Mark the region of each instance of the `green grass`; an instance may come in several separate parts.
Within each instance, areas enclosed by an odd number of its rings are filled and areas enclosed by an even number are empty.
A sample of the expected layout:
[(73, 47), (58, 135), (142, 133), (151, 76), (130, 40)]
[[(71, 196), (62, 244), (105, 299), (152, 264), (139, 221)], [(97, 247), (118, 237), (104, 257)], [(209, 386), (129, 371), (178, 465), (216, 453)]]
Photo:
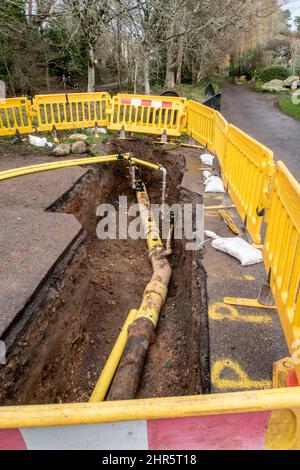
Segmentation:
[(279, 102), (279, 106), (282, 111), (295, 119), (300, 121), (300, 104), (297, 105), (292, 102), (291, 96), (290, 96), (282, 98)]

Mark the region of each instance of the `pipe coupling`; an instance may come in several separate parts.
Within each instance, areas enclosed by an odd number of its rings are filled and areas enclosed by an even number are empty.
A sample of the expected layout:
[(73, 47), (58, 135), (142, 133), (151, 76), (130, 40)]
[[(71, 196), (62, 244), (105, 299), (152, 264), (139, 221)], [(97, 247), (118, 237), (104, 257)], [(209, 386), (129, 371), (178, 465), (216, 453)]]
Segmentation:
[(149, 282), (144, 292), (144, 297), (147, 295), (155, 294), (160, 296), (164, 304), (166, 300), (168, 292), (168, 290), (167, 286), (163, 283), (157, 280)]

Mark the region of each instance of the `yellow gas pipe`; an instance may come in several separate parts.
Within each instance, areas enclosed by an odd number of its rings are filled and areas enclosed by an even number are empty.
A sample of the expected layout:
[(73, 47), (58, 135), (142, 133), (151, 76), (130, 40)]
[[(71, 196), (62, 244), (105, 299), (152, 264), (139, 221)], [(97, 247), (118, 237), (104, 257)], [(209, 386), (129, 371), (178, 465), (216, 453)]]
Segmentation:
[(123, 155), (116, 155), (93, 157), (71, 160), (67, 160), (34, 165), (23, 167), (11, 169), (0, 172), (0, 181), (1, 181), (21, 176), (47, 171), (60, 169), (78, 166), (87, 165), (116, 162), (116, 161), (125, 160), (143, 166), (156, 170), (160, 170), (163, 168), (159, 165), (144, 161), (131, 156), (130, 154), (125, 154)]
[(166, 258), (162, 241), (159, 234), (159, 231), (152, 216), (151, 206), (145, 186), (143, 186), (143, 190), (136, 193), (140, 209), (140, 214), (143, 226), (147, 236), (147, 244), (150, 258), (153, 268), (153, 275), (145, 290), (143, 298), (139, 310), (131, 311), (128, 317), (120, 335), (102, 372), (90, 398), (89, 402), (99, 402), (104, 400), (118, 367), (128, 339), (128, 329), (137, 320), (143, 318), (150, 320), (155, 329), (157, 325), (160, 311), (166, 299), (168, 290), (168, 286), (171, 276), (171, 268)]
[(99, 402), (104, 400), (114, 376), (117, 367), (120, 361), (127, 341), (128, 335), (128, 327), (132, 324), (135, 319), (137, 314), (137, 310), (131, 310), (127, 318), (117, 339), (113, 349), (102, 371), (98, 381), (88, 402)]

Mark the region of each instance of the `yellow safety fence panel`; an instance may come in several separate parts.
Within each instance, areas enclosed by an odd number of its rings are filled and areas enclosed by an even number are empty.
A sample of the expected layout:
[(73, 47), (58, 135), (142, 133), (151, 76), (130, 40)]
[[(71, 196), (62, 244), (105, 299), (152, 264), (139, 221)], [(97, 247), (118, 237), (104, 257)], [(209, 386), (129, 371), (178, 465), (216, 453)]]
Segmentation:
[[(214, 115), (214, 121), (213, 144), (213, 149), (218, 158), (221, 168), (223, 174), (223, 170), (225, 167), (225, 162), (226, 150), (228, 135), (228, 130), (229, 126), (228, 123), (222, 115), (221, 113), (216, 111)], [(226, 176), (223, 176), (224, 181)], [(223, 182), (226, 184), (226, 181)]]
[(188, 134), (194, 139), (198, 142), (205, 146), (212, 151), (214, 150), (213, 145), (214, 123), (214, 116), (216, 112), (213, 109), (194, 101), (188, 101), (187, 106), (187, 126)]
[(261, 243), (261, 229), (263, 218), (263, 210), (268, 206), (268, 194), (270, 181), (274, 171), (273, 152), (255, 140), (233, 125), (229, 125), (228, 136), (225, 160), (225, 165), (223, 171), (224, 179), (227, 185), (228, 191), (240, 215), (244, 222), (253, 242), (259, 244)]
[(48, 131), (53, 129), (53, 125), (57, 130), (62, 130), (93, 127), (96, 123), (99, 126), (107, 126), (107, 110), (111, 96), (105, 92), (97, 93), (74, 93), (70, 94), (38, 95), (34, 97), (34, 110), (36, 114), (37, 122), (37, 129), (40, 131)]
[(25, 96), (20, 98), (14, 98), (0, 99), (0, 136), (7, 136), (14, 135), (18, 131), (21, 133), (28, 133), (33, 131), (31, 116), (31, 102)]
[(270, 283), (283, 328), (286, 340), (294, 363), (297, 376), (300, 384), (300, 185), (291, 174), (282, 162), (278, 162), (272, 182), (270, 193), (270, 207), (267, 214), (267, 230), (264, 248), (264, 259), (267, 270), (270, 274)]
[(112, 98), (112, 103), (110, 111), (110, 122), (108, 128), (111, 130), (121, 130), (123, 127), (125, 131), (150, 134), (161, 135), (165, 132), (170, 136), (180, 136), (185, 124), (186, 115), (185, 113), (186, 101), (184, 98), (140, 95), (119, 94)]

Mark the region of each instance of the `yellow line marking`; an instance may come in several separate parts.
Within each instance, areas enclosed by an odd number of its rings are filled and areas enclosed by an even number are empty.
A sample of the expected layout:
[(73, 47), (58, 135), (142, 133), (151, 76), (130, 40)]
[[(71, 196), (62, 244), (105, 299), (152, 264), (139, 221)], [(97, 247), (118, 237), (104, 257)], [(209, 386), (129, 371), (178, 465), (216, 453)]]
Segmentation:
[[(212, 372), (212, 382), (214, 386), (221, 390), (230, 389), (236, 390), (249, 389), (264, 389), (272, 387), (272, 380), (255, 380), (251, 379), (238, 363), (230, 359), (224, 359), (218, 361), (213, 365)], [(228, 375), (232, 377), (233, 376), (235, 378), (228, 378)], [(227, 378), (226, 375), (226, 370), (227, 372)]]

